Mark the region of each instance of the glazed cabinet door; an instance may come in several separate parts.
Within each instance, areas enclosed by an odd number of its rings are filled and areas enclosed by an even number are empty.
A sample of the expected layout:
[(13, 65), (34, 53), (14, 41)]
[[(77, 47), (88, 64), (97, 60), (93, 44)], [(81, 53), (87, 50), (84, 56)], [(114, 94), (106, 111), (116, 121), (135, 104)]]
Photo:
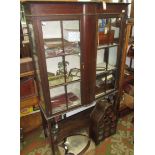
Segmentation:
[(119, 74), (119, 69), (121, 54), (122, 32), (122, 19), (119, 14), (108, 16), (110, 15), (103, 14), (105, 15), (100, 15), (98, 18), (98, 27), (97, 50), (96, 69), (96, 78), (95, 97), (97, 99), (103, 96), (114, 92), (117, 91), (118, 86)]
[(60, 18), (56, 19), (52, 19), (45, 20), (47, 19), (40, 20), (41, 32), (41, 41), (43, 50), (41, 51), (44, 53), (46, 70), (45, 77), (47, 76), (48, 85), (49, 93), (50, 100), (49, 107), (51, 110), (52, 114), (55, 114), (70, 110), (70, 109), (75, 108), (81, 105), (81, 58), (80, 35), (80, 19), (71, 19), (64, 18), (60, 20)]

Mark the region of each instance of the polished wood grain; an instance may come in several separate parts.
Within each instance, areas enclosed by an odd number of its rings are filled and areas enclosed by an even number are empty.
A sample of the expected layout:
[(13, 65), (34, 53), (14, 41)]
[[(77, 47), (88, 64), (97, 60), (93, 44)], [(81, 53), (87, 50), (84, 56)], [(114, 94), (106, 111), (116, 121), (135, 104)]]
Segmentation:
[[(95, 89), (96, 69), (96, 49), (97, 51), (96, 42), (96, 37), (97, 29), (96, 31), (97, 20), (95, 16), (93, 15), (85, 15), (82, 17), (81, 26), (81, 41), (82, 59), (81, 67), (82, 69), (82, 79), (81, 83), (82, 85), (82, 103), (85, 104), (89, 104), (94, 101), (95, 97)], [(95, 6), (93, 5), (85, 5), (84, 3), (83, 8), (83, 12), (84, 14), (95, 13)]]

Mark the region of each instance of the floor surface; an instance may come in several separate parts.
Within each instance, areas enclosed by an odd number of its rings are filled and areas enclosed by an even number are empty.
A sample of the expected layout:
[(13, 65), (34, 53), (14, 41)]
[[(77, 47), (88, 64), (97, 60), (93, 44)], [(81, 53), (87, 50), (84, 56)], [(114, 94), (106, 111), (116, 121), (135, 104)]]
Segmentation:
[[(133, 144), (134, 138), (134, 128), (132, 123), (131, 122), (133, 117), (133, 113), (130, 114), (120, 119), (119, 119), (117, 127), (117, 133), (112, 136), (108, 138), (107, 138), (102, 142), (98, 145), (96, 147), (92, 141), (89, 149), (84, 155), (133, 155), (134, 153), (134, 142)], [(44, 138), (44, 134), (42, 129), (40, 128), (36, 130), (35, 130), (25, 137), (24, 141), (21, 145), (21, 155), (52, 155), (50, 149), (48, 140)]]

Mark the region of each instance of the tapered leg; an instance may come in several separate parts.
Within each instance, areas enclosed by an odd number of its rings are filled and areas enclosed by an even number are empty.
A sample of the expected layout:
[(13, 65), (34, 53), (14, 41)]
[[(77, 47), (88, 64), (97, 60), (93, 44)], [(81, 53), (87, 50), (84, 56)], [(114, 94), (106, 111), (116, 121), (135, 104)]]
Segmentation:
[(49, 136), (51, 148), (53, 154), (51, 155), (56, 155), (56, 151), (53, 137), (51, 130), (52, 132), (51, 122), (49, 120), (48, 123)]
[(46, 139), (47, 135), (48, 137), (46, 128), (47, 126), (47, 122), (42, 111), (41, 112), (42, 122), (43, 129), (44, 131), (44, 135)]

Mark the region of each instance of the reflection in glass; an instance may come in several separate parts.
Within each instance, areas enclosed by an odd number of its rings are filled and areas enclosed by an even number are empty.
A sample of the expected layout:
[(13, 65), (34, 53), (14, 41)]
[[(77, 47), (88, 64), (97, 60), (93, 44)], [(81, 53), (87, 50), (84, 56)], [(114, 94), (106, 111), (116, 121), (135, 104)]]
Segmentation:
[(69, 61), (68, 69), (68, 73), (69, 77), (72, 77), (72, 81), (79, 80), (81, 75), (80, 70), (80, 56), (76, 54), (77, 55), (69, 55), (65, 57), (65, 59), (68, 63)]
[(99, 19), (98, 22), (98, 48), (97, 52), (96, 71), (96, 91), (95, 89), (96, 94), (96, 98), (101, 96), (115, 89), (116, 75), (115, 71), (117, 70), (117, 54), (119, 43), (120, 23), (120, 19), (116, 18), (108, 18), (104, 19)]
[(68, 102), (68, 106), (69, 108), (80, 105), (81, 103), (81, 99), (80, 86), (80, 82), (75, 82), (77, 83), (72, 83), (68, 85), (67, 86), (67, 90), (68, 94), (67, 92)]
[(109, 71), (116, 69), (117, 52), (117, 47), (111, 47), (108, 49), (108, 53), (107, 54), (109, 55), (107, 59), (105, 57), (105, 49), (101, 49), (97, 51), (97, 55), (96, 70), (96, 74), (98, 75), (102, 73), (106, 73), (104, 72)]
[(42, 30), (44, 42), (45, 56), (48, 57), (53, 57), (58, 55), (62, 55), (63, 53), (62, 43), (61, 36), (62, 38), (61, 32), (61, 28), (60, 21), (42, 21)]
[(114, 79), (116, 79), (115, 74), (115, 72), (114, 72), (110, 74), (105, 74), (101, 76), (98, 76), (96, 80), (96, 95), (98, 95), (102, 94), (103, 95), (102, 93), (107, 93), (113, 90), (114, 88), (115, 90), (115, 84), (116, 80)]
[(66, 102), (66, 95), (64, 86), (59, 86), (61, 87), (55, 87), (57, 88), (50, 89), (51, 103), (52, 113), (54, 113), (62, 111), (67, 109)]
[(63, 21), (63, 32), (64, 46), (64, 50), (65, 54), (71, 54), (80, 53), (80, 48), (79, 44), (80, 40), (79, 22), (78, 20), (65, 20), (67, 21)]
[(107, 45), (111, 44), (116, 43), (115, 39), (118, 38), (119, 38), (120, 28), (120, 22), (119, 18), (108, 18), (104, 19), (98, 19), (98, 45), (103, 45), (107, 44)]
[[(54, 58), (46, 59), (47, 70), (48, 74), (49, 86), (53, 86), (58, 85), (65, 83), (65, 75), (64, 77), (66, 70), (67, 72), (67, 68), (68, 62), (63, 62), (63, 58), (61, 57), (56, 57)], [(63, 63), (66, 64), (65, 68), (65, 72), (64, 70), (64, 66)]]

